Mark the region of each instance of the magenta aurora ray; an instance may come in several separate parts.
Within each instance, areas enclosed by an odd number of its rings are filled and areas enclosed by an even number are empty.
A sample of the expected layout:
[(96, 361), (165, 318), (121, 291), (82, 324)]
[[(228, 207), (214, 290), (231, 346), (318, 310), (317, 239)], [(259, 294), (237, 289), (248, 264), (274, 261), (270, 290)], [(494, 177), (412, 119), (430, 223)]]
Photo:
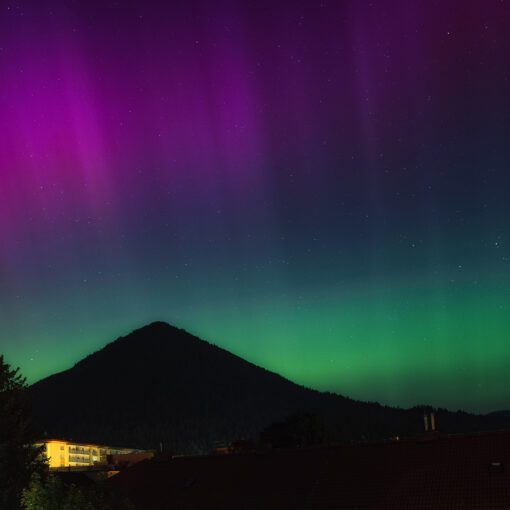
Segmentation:
[(483, 411), (509, 407), (510, 333), (510, 188), (508, 138), (510, 123), (510, 5), (500, 0), (286, 1), (11, 1), (0, 5), (0, 350), (33, 381), (67, 366), (117, 336), (154, 319), (167, 320), (304, 385), (403, 406), (421, 403)]

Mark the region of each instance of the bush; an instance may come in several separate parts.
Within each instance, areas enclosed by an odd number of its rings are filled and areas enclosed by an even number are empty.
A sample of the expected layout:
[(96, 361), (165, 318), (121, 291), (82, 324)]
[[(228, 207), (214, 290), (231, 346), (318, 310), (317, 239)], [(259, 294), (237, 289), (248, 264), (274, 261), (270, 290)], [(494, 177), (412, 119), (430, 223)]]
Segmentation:
[(32, 479), (28, 488), (23, 491), (22, 498), (22, 506), (23, 510), (130, 510), (134, 508), (128, 501), (119, 498), (96, 485), (89, 487), (78, 487), (74, 485), (67, 486), (56, 476), (49, 476), (44, 482), (39, 475), (35, 474)]

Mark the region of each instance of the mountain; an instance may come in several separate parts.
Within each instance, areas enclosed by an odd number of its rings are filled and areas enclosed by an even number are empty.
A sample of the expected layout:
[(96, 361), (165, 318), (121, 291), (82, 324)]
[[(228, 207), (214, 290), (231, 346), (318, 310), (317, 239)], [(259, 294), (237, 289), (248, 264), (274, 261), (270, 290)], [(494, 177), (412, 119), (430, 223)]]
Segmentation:
[[(293, 414), (308, 413), (316, 415), (325, 424), (329, 439), (334, 441), (384, 438), (418, 433), (422, 428), (424, 407), (418, 407), (406, 410), (357, 401), (331, 393), (325, 393), (305, 388), (166, 323), (155, 322), (118, 339), (80, 361), (70, 369), (42, 380), (31, 386), (29, 392), (34, 405), (35, 421), (41, 434), (83, 441), (157, 449), (162, 443), (165, 450), (177, 452), (206, 452), (214, 441), (239, 438), (257, 438), (264, 428)], [(438, 410), (436, 414), (440, 429), (451, 432), (501, 428), (501, 418)]]

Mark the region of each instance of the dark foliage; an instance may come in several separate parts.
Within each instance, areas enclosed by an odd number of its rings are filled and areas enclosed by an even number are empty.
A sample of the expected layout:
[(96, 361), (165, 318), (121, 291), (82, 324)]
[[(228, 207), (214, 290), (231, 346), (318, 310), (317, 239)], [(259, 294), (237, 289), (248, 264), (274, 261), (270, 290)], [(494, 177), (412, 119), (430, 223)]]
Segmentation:
[(311, 446), (324, 444), (328, 438), (326, 428), (319, 416), (312, 414), (302, 414), (291, 416), (282, 422), (277, 422), (270, 425), (263, 430), (260, 437), (262, 443), (267, 444), (274, 448), (285, 448)]
[(130, 510), (133, 508), (127, 499), (114, 494), (107, 490), (101, 485), (93, 484), (81, 487), (73, 484), (65, 484), (59, 476), (49, 476), (44, 480), (35, 474), (32, 478), (29, 486), (23, 491), (22, 498), (22, 506), (23, 510)]
[[(218, 440), (255, 439), (269, 424), (284, 420), (290, 415), (309, 414), (317, 416), (327, 426), (328, 439), (335, 441), (367, 440), (416, 434), (422, 430), (424, 407), (405, 410), (356, 401), (330, 393), (323, 393), (302, 387), (170, 325), (163, 323), (153, 323), (113, 342), (78, 363), (71, 369), (47, 378), (33, 385), (30, 390), (42, 431), (51, 436), (61, 436), (73, 439), (158, 449), (162, 442), (165, 451), (194, 453), (210, 451), (213, 442)], [(437, 410), (436, 415), (441, 430), (448, 432), (483, 430), (499, 428), (508, 422), (503, 419)]]
[(23, 488), (27, 486), (33, 473), (44, 470), (43, 466), (37, 459), (39, 451), (32, 446), (34, 439), (30, 425), (30, 416), (26, 391), (25, 379), (19, 373), (19, 369), (14, 369), (4, 361), (4, 357), (0, 354), (0, 509), (5, 510), (17, 510), (20, 506), (20, 499)]

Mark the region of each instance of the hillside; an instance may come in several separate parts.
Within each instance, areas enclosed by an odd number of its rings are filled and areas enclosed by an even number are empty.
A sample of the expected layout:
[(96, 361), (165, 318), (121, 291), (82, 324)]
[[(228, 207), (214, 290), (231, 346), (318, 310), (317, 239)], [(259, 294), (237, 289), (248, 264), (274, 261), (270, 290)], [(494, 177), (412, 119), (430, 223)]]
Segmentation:
[[(79, 362), (69, 370), (53, 375), (34, 384), (29, 390), (35, 409), (36, 423), (41, 434), (121, 445), (156, 448), (163, 442), (165, 450), (180, 452), (198, 452), (208, 450), (214, 440), (238, 438), (257, 438), (261, 430), (269, 424), (296, 413), (313, 413), (319, 415), (327, 426), (330, 440), (348, 440), (375, 439), (416, 433), (421, 430), (423, 407), (405, 410), (386, 407), (373, 403), (358, 402), (335, 394), (323, 393), (302, 387), (175, 327), (159, 322), (146, 326), (118, 339)], [(501, 428), (505, 421), (499, 417), (489, 417), (439, 411), (438, 422), (443, 430), (453, 432)]]

